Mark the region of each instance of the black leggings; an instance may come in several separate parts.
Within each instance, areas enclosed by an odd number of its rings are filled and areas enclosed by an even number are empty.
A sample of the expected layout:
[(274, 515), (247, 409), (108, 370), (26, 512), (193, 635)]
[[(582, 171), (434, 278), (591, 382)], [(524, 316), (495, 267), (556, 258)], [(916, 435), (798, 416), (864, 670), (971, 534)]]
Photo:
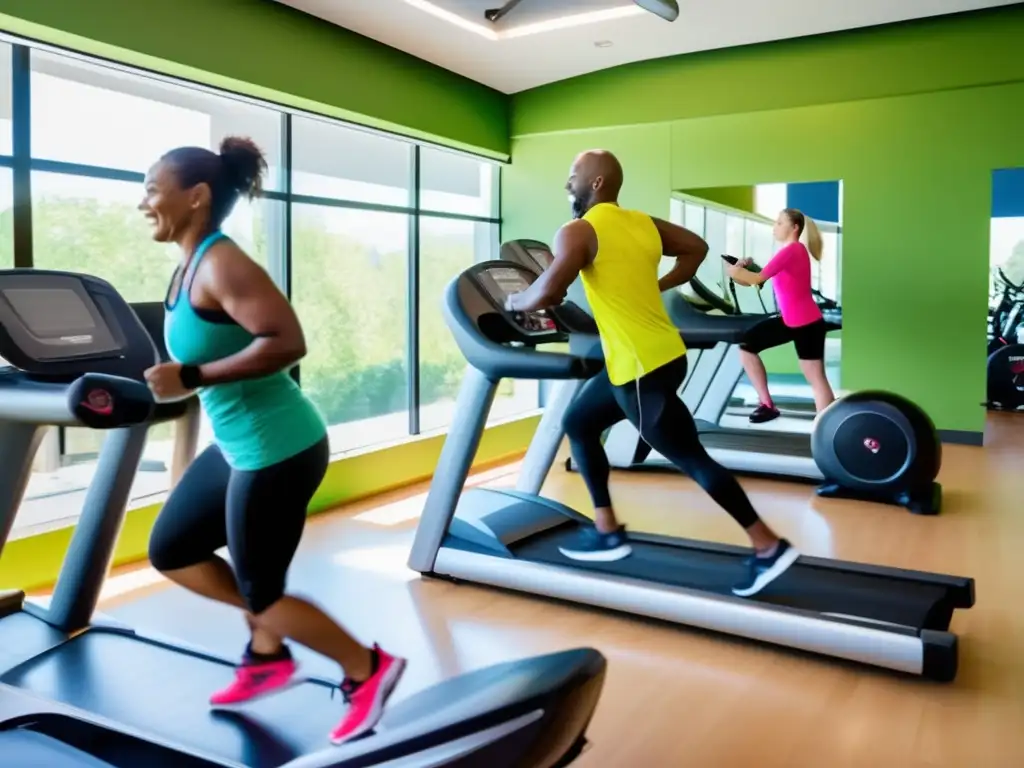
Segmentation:
[(287, 572), (303, 532), (309, 503), (325, 475), (329, 459), (329, 445), (326, 437), (315, 445), (280, 463), (255, 471), (231, 470), (217, 445), (211, 445), (193, 461), (171, 494), (156, 520), (149, 544), (149, 557), (153, 567), (162, 572), (180, 569), (213, 560), (216, 550), (228, 546), (239, 590), (252, 614), (260, 614), (284, 596)]
[(679, 469), (691, 477), (746, 530), (760, 520), (742, 488), (732, 474), (710, 457), (699, 441), (697, 428), (692, 416), (677, 393), (686, 376), (688, 360), (683, 356), (623, 386), (612, 386), (605, 370), (586, 383), (565, 414), (563, 423), (573, 455), (597, 509), (611, 506), (608, 484), (610, 468), (602, 442), (603, 432), (626, 418), (641, 432), (642, 439)]

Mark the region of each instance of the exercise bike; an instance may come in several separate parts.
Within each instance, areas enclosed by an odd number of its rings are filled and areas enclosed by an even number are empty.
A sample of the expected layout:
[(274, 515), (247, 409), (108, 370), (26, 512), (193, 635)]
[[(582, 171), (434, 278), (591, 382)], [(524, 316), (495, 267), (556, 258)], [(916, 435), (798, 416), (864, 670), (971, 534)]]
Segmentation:
[(995, 284), (1002, 287), (994, 306), (990, 305), (988, 324), (987, 397), (984, 405), (990, 410), (1021, 411), (1024, 407), (1024, 284), (1017, 285), (1010, 280), (1002, 269), (997, 268)]

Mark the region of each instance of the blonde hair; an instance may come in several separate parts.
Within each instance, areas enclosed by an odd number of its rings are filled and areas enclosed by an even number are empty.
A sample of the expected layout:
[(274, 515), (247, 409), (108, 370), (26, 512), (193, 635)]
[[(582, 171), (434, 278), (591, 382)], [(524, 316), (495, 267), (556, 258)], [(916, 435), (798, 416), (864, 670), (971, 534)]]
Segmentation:
[(816, 261), (820, 261), (823, 253), (823, 240), (819, 229), (813, 219), (807, 216), (797, 209), (787, 208), (783, 212), (790, 221), (797, 229), (799, 239), (807, 248), (810, 254)]

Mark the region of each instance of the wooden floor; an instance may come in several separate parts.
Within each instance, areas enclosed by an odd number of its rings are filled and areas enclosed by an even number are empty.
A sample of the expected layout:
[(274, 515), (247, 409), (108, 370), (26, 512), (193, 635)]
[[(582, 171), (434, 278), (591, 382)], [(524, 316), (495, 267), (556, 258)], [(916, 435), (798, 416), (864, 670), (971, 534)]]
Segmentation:
[[(404, 567), (424, 488), (414, 489), (319, 518), (310, 525), (292, 575), (292, 589), (317, 598), (364, 640), (375, 640), (410, 659), (410, 668), (396, 695), (400, 699), (444, 677), (503, 660), (580, 645), (597, 646), (610, 660), (604, 695), (590, 732), (593, 747), (576, 763), (583, 768), (700, 767), (905, 768), (1018, 768), (1024, 765), (1024, 661), (1024, 582), (1017, 567), (1024, 545), (1024, 416), (996, 416), (990, 422), (987, 448), (947, 447), (941, 479), (946, 493), (941, 517), (919, 518), (897, 508), (854, 502), (816, 499), (809, 486), (744, 480), (753, 500), (765, 518), (809, 554), (971, 576), (977, 581), (977, 605), (954, 618), (953, 630), (961, 637), (960, 675), (953, 685), (941, 685), (622, 616), (472, 587), (422, 580)], [(118, 573), (107, 584), (105, 609), (118, 618), (234, 655), (245, 641), (241, 623), (231, 612), (164, 585), (150, 569)], [(686, 479), (675, 474), (614, 474), (613, 493), (622, 515), (633, 528), (743, 544), (731, 520)], [(586, 510), (586, 495), (578, 476), (554, 469), (545, 493)], [(474, 477), (475, 484), (512, 485), (514, 466)], [(331, 666), (309, 654), (301, 655), (310, 672), (332, 674)]]

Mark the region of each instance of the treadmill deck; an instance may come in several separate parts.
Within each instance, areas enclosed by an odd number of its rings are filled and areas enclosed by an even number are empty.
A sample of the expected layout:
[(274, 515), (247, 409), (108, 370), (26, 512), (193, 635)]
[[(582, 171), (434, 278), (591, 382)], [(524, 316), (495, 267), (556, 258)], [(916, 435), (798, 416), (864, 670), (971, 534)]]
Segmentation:
[(717, 427), (712, 430), (700, 431), (700, 441), (705, 448), (781, 455), (813, 460), (809, 435), (804, 433), (748, 429), (729, 429)]
[[(953, 609), (948, 603), (948, 590), (939, 585), (894, 580), (880, 575), (842, 571), (798, 563), (750, 601), (809, 611), (840, 619), (851, 618), (884, 623), (897, 632), (901, 628), (916, 634), (920, 629), (947, 631)], [(576, 523), (568, 523), (514, 544), (512, 550), (516, 559), (563, 567), (576, 568), (723, 595), (731, 595), (731, 586), (743, 577), (743, 557), (732, 553), (655, 543), (631, 538), (633, 552), (631, 556), (614, 562), (574, 561), (561, 554), (558, 548), (572, 541), (578, 529)], [(443, 546), (480, 553), (473, 545), (448, 535)]]
[(92, 629), (8, 671), (0, 679), (5, 684), (91, 712), (164, 739), (184, 749), (253, 768), (275, 768), (295, 758), (328, 747), (328, 734), (343, 714), (343, 701), (325, 684), (308, 681), (280, 694), (247, 704), (244, 711), (214, 711), (208, 706), (209, 695), (229, 682), (233, 673), (231, 664), (173, 650), (147, 638), (101, 629)]

